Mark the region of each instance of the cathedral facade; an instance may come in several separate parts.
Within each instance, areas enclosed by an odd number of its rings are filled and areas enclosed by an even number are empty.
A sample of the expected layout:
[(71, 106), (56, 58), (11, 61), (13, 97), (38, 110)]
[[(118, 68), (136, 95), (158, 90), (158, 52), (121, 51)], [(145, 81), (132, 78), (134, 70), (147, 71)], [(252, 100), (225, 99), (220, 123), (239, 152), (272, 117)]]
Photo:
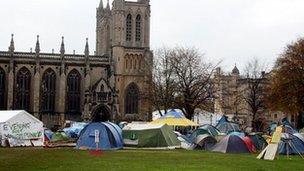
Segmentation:
[(131, 2), (123, 0), (114, 0), (111, 9), (109, 1), (104, 9), (102, 0), (97, 8), (96, 23), (96, 50), (94, 55), (90, 55), (89, 45), (87, 40), (84, 49), (84, 54), (69, 54), (65, 53), (65, 46), (63, 36), (59, 53), (45, 53), (40, 51), (40, 44), (38, 35), (34, 52), (19, 52), (15, 50), (14, 36), (12, 36), (8, 51), (0, 51), (0, 110), (25, 110), (41, 120), (49, 127), (56, 126), (62, 126), (66, 120), (79, 121), (91, 121), (122, 120), (128, 118), (134, 120), (148, 120), (151, 109), (149, 102), (143, 97), (148, 94), (151, 78), (151, 68), (153, 61), (153, 55), (150, 49), (150, 5), (149, 0), (139, 0), (136, 2)]

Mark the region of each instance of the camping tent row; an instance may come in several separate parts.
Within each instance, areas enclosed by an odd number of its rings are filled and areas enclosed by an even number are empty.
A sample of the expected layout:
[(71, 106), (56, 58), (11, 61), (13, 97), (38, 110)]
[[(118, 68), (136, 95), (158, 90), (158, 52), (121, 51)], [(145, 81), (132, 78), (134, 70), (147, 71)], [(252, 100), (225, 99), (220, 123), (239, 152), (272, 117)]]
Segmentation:
[(30, 114), (25, 111), (21, 110), (19, 111), (0, 111), (0, 145), (3, 146), (17, 147), (18, 146), (43, 146), (44, 140), (44, 134), (43, 123), (39, 120)]

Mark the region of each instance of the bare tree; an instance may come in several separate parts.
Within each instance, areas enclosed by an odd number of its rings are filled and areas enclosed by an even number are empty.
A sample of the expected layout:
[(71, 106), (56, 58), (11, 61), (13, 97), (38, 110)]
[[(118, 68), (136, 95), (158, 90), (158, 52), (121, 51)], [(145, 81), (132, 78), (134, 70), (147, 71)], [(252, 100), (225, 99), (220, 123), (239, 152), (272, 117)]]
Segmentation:
[(149, 98), (153, 105), (154, 109), (158, 110), (160, 114), (161, 116), (162, 114), (161, 110), (165, 110), (165, 113), (171, 108), (174, 106), (174, 95), (176, 87), (176, 83), (174, 82), (173, 75), (173, 68), (170, 60), (170, 56), (172, 51), (173, 50), (168, 48), (164, 47), (156, 51), (155, 56), (155, 61), (153, 65), (153, 69), (152, 84), (151, 93), (148, 98)]
[(209, 101), (213, 97), (214, 91), (213, 83), (212, 79), (213, 71), (215, 70), (215, 66), (210, 63), (204, 62), (202, 60), (203, 56), (197, 49), (193, 48), (189, 48), (177, 47), (172, 50), (170, 56), (174, 74), (174, 79), (176, 83), (177, 88), (176, 89), (175, 101), (176, 105), (180, 108), (188, 119), (192, 118), (194, 114), (194, 110), (198, 107)]
[(248, 63), (245, 69), (246, 77), (246, 86), (244, 90), (243, 96), (244, 100), (247, 104), (248, 108), (247, 110), (252, 114), (252, 124), (253, 130), (257, 131), (261, 131), (262, 124), (259, 120), (259, 115), (263, 113), (265, 108), (265, 95), (266, 97), (265, 91), (267, 80), (265, 76), (265, 71), (264, 69), (257, 59), (254, 59)]

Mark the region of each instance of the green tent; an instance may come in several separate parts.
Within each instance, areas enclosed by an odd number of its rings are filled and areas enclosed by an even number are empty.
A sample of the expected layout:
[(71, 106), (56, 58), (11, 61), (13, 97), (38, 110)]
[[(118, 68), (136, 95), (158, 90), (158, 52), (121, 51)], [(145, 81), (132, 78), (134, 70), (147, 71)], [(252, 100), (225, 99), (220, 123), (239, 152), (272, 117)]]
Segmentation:
[(122, 133), (125, 146), (138, 147), (140, 148), (145, 147), (175, 147), (180, 146), (180, 142), (178, 141), (177, 137), (173, 131), (172, 128), (165, 124), (166, 125), (138, 124), (129, 124), (123, 128), (123, 132)]
[(69, 139), (65, 132), (61, 131), (63, 132), (60, 131), (59, 132), (55, 132), (52, 136), (51, 142), (61, 141), (65, 141), (69, 140)]

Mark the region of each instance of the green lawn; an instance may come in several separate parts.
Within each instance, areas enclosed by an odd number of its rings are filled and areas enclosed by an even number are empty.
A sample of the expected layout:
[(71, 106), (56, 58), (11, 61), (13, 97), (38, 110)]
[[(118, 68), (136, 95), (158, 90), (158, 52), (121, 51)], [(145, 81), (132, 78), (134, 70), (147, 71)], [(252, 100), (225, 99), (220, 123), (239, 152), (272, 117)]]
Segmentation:
[(256, 155), (242, 154), (226, 154), (212, 153), (200, 151), (173, 150), (169, 151), (141, 150), (130, 150), (108, 151), (101, 156), (97, 157), (90, 155), (88, 151), (82, 151), (71, 149), (39, 149), (25, 148), (7, 149), (0, 148), (0, 170), (3, 171), (8, 170), (12, 171), (19, 170), (106, 170), (104, 171), (113, 170), (137, 170), (141, 171), (156, 170), (222, 170), (220, 171), (239, 170), (243, 171), (252, 170), (273, 170), (291, 171), (294, 170), (304, 170), (304, 160), (297, 156), (292, 156), (292, 158), (288, 159), (284, 156), (279, 156), (279, 158), (274, 161), (266, 161), (255, 159)]

